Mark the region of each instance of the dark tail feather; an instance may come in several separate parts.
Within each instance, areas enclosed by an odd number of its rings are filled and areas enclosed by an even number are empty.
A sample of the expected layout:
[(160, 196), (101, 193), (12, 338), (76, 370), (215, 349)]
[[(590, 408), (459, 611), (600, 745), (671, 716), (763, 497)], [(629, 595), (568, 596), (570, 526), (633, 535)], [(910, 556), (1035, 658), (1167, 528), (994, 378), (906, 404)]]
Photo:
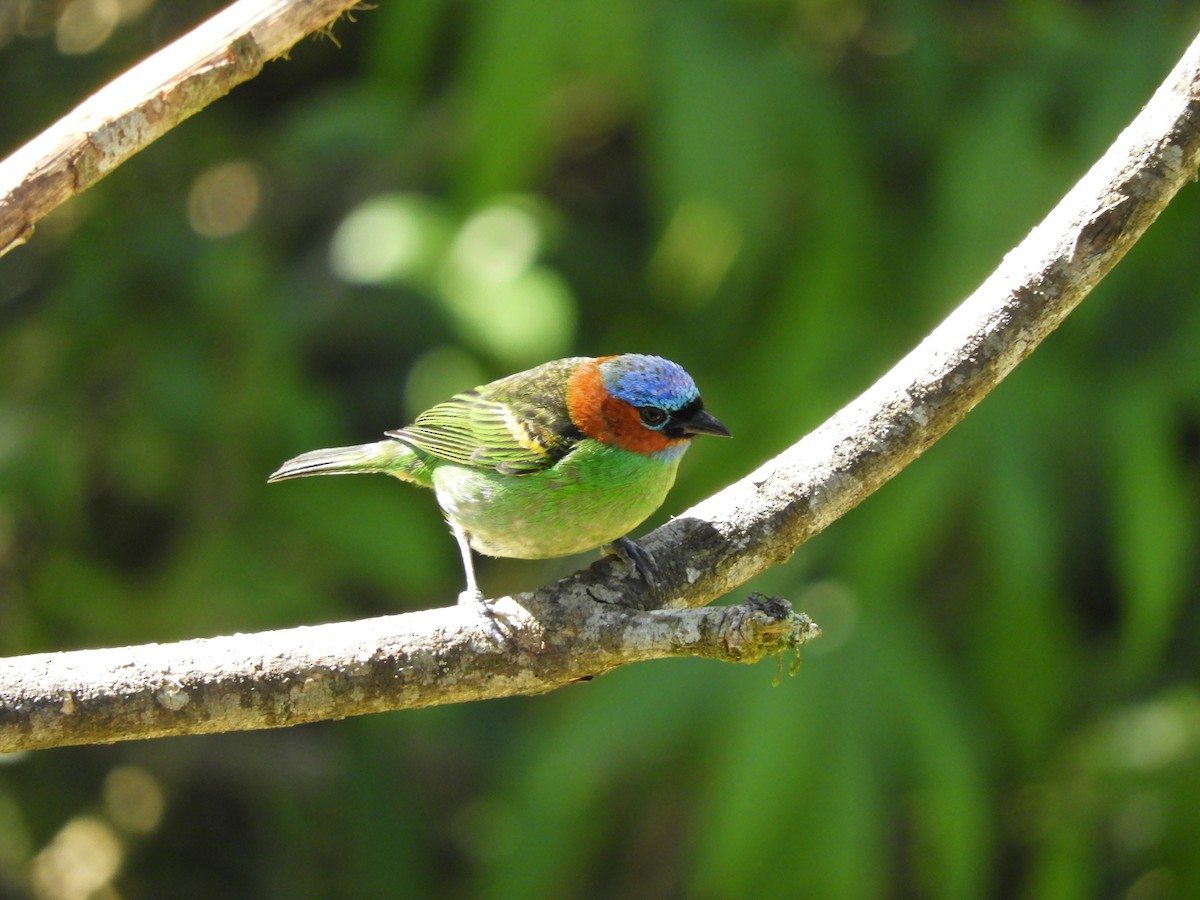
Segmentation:
[(404, 477), (401, 471), (413, 456), (412, 450), (399, 441), (387, 440), (374, 443), (347, 447), (323, 449), (307, 452), (285, 462), (268, 479), (269, 483), (293, 478), (320, 475), (387, 473)]

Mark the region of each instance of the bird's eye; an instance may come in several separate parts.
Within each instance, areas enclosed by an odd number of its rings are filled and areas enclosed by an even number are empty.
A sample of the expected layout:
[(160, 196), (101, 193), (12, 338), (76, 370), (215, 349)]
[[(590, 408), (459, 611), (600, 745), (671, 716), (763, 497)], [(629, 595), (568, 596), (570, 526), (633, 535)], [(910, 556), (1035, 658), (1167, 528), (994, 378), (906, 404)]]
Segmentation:
[(657, 429), (661, 428), (669, 418), (668, 412), (656, 407), (649, 406), (639, 408), (639, 414), (642, 422), (647, 428)]

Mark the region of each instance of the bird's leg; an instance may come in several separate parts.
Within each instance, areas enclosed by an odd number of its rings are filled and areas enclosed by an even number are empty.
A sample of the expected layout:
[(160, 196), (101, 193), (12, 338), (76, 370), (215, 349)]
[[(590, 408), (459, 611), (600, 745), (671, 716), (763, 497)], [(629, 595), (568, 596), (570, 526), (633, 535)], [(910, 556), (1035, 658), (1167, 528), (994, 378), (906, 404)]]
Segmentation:
[(646, 583), (652, 595), (657, 600), (662, 596), (662, 582), (658, 565), (649, 551), (628, 537), (619, 537), (603, 548), (608, 552), (615, 554), (634, 568)]
[(473, 559), (467, 535), (460, 525), (450, 521), (451, 528), (459, 547), (463, 562), (467, 584), (466, 589), (459, 594), (457, 604), (474, 606), (485, 620), (487, 632), (494, 643), (501, 646), (511, 643), (511, 636), (501, 625), (495, 609), (485, 598), (476, 581), (473, 564)]
[(450, 526), (459, 548), (464, 568), (467, 586), (465, 591), (459, 594), (458, 604), (478, 603), (485, 602), (483, 595), (478, 587), (474, 571), (472, 554), (466, 532), (456, 523), (451, 521)]

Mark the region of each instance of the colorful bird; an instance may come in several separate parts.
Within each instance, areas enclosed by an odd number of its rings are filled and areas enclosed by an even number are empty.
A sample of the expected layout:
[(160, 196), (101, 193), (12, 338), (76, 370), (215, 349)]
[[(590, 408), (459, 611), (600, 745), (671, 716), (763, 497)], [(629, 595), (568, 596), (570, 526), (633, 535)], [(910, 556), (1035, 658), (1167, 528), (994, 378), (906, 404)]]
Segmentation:
[(314, 475), (382, 473), (432, 489), (462, 551), (467, 585), (458, 602), (478, 605), (487, 616), (493, 615), (477, 586), (470, 549), (493, 556), (533, 559), (563, 556), (607, 545), (636, 567), (654, 590), (653, 560), (626, 535), (661, 505), (693, 436), (703, 434), (730, 436), (728, 429), (705, 409), (693, 380), (681, 366), (655, 355), (627, 354), (597, 358), (577, 357), (553, 361), (461, 393), (419, 415), (411, 426), (386, 433), (386, 440), (350, 447), (316, 450), (288, 460), (267, 481)]

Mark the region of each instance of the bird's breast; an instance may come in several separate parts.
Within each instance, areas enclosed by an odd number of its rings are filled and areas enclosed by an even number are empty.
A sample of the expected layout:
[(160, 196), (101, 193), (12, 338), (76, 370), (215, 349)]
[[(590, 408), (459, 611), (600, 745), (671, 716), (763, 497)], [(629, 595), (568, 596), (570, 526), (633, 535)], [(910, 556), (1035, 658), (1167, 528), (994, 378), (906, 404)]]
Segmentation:
[(591, 550), (628, 533), (659, 508), (673, 483), (682, 451), (656, 456), (632, 452), (601, 442), (588, 439), (552, 467), (541, 472), (518, 476), (456, 465), (441, 466), (434, 474), (434, 488), (445, 515), (464, 529), (473, 548), (487, 555), (520, 558), (551, 558)]

